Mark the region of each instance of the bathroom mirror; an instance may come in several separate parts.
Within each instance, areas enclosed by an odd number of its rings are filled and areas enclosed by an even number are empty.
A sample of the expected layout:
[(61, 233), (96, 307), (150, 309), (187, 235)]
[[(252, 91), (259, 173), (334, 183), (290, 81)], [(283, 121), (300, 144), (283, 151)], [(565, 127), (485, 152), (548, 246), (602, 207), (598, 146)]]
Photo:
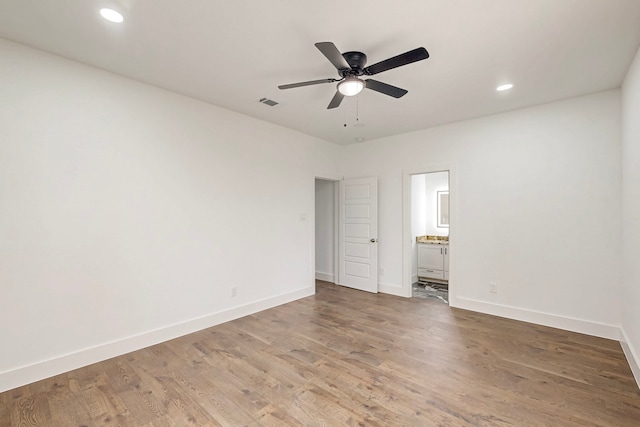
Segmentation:
[(437, 227), (442, 228), (449, 228), (449, 191), (437, 191)]

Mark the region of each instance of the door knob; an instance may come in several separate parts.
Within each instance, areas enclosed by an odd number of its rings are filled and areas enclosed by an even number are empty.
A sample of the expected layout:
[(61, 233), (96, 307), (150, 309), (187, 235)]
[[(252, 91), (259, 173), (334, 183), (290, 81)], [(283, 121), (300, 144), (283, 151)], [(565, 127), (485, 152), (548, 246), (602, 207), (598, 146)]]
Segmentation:
[(370, 242), (373, 243), (377, 242), (377, 239), (373, 238), (372, 239), (371, 237)]

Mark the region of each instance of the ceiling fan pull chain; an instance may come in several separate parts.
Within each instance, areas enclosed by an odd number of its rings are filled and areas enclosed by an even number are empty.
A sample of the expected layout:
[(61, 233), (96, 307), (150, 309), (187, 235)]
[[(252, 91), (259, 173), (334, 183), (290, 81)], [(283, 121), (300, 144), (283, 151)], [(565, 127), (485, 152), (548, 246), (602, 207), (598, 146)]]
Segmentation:
[(343, 109), (344, 122), (344, 126), (346, 129), (347, 125), (347, 113), (346, 109)]

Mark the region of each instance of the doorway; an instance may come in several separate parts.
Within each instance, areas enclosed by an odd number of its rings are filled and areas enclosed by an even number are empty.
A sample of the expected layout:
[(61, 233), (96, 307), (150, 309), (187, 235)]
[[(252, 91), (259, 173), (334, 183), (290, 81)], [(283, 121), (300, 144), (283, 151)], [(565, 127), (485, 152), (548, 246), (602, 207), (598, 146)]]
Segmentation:
[(447, 169), (433, 170), (405, 173), (405, 222), (404, 231), (406, 240), (404, 253), (405, 263), (405, 281), (409, 291), (407, 296), (426, 299), (434, 298), (448, 304), (450, 299), (450, 232), (451, 228), (450, 219), (450, 171)]
[(315, 279), (333, 283), (337, 283), (337, 215), (338, 181), (326, 179), (316, 178), (315, 183)]
[(315, 231), (314, 258), (316, 280), (320, 280), (373, 293), (378, 293), (377, 206), (377, 177), (350, 178), (337, 181), (315, 177)]

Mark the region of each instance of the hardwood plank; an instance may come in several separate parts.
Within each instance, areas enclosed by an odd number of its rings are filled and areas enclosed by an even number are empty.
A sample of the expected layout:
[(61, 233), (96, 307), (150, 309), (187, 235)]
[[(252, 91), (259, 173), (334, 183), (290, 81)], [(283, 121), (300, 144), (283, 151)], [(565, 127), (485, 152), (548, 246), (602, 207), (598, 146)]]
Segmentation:
[(43, 389), (47, 390), (50, 415), (50, 425), (88, 426), (87, 427), (95, 425), (91, 418), (89, 408), (85, 401), (81, 389), (75, 376), (78, 371), (74, 371), (67, 374), (63, 374), (31, 385), (31, 387), (44, 385)]
[(51, 417), (49, 411), (46, 393), (39, 393), (32, 395), (27, 395), (14, 400), (12, 416), (12, 425), (21, 426), (21, 427), (46, 425)]
[(6, 392), (4, 393), (0, 393), (0, 427), (11, 427), (11, 413), (13, 408), (13, 404), (11, 402), (10, 396), (10, 392)]
[(408, 425), (433, 426), (511, 426), (536, 425), (637, 427), (640, 423), (640, 393), (618, 342), (452, 308), (436, 300), (410, 299), (363, 292), (319, 282), (316, 295), (109, 360), (0, 394), (0, 427), (39, 425), (46, 426), (245, 426)]

